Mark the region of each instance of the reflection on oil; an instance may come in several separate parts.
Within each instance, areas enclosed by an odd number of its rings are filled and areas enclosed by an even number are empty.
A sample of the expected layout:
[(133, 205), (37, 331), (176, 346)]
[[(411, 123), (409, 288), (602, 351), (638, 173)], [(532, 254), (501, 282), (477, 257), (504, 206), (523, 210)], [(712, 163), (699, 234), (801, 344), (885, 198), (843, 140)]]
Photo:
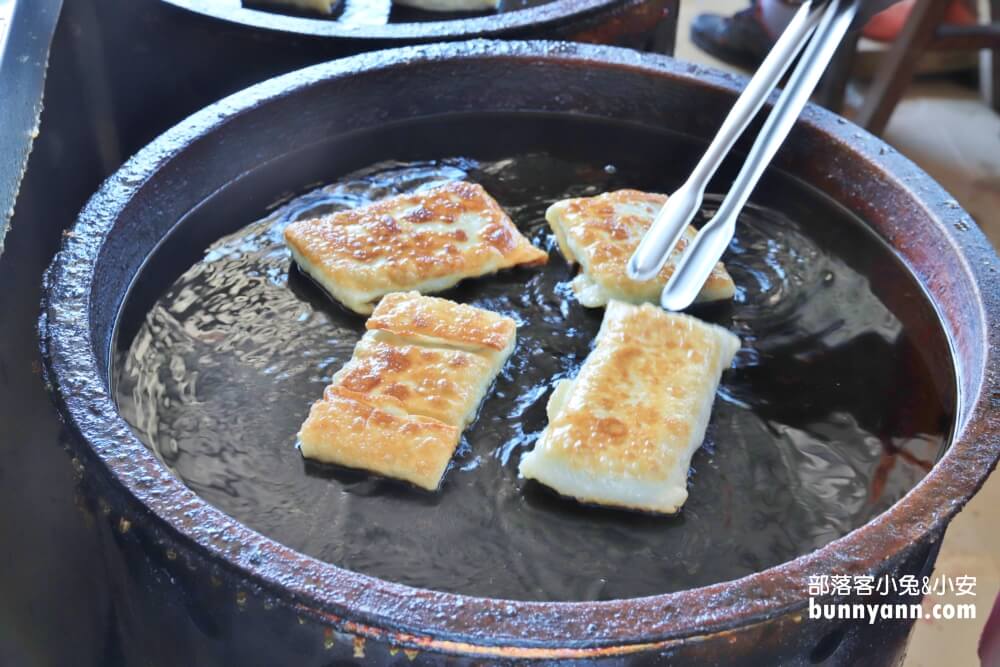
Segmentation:
[[(139, 435), (183, 481), (211, 503), (262, 533), (323, 560), (394, 581), (475, 595), (542, 600), (607, 599), (667, 592), (739, 577), (812, 550), (852, 530), (889, 506), (917, 482), (940, 453), (949, 421), (940, 393), (905, 326), (873, 293), (872, 276), (902, 271), (885, 249), (831, 210), (794, 222), (775, 210), (752, 207), (745, 213), (725, 261), (740, 289), (733, 304), (701, 307), (694, 314), (737, 331), (744, 343), (732, 370), (724, 376), (706, 444), (694, 458), (689, 500), (680, 516), (663, 518), (579, 507), (517, 477), (517, 462), (545, 425), (545, 404), (555, 381), (575, 374), (591, 347), (603, 311), (581, 308), (567, 287), (574, 272), (563, 262), (542, 215), (551, 200), (629, 186), (652, 189), (651, 176), (639, 170), (529, 154), (491, 162), (456, 159), (432, 163), (384, 164), (289, 201), (266, 218), (220, 240), (161, 297), (116, 365), (118, 406)], [(544, 269), (519, 269), (464, 283), (444, 296), (507, 313), (519, 321), (518, 346), (465, 436), (439, 494), (430, 494), (360, 473), (303, 461), (295, 447), (296, 430), (334, 372), (349, 358), (364, 319), (337, 306), (292, 267), (280, 236), (287, 222), (459, 178), (479, 181), (500, 201), (531, 240), (550, 249), (552, 259)], [(933, 315), (918, 293), (909, 307)]]

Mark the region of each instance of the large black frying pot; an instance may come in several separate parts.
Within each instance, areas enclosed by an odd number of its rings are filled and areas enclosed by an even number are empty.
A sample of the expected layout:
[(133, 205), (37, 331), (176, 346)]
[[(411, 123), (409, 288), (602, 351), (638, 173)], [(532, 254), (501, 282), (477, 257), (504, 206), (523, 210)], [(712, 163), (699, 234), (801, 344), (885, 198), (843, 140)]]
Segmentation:
[[(932, 313), (916, 326), (925, 364), (947, 380), (951, 444), (924, 479), (891, 508), (854, 531), (801, 557), (737, 579), (654, 596), (589, 602), (529, 602), (458, 595), (398, 584), (332, 566), (267, 539), (202, 500), (174, 477), (140, 441), (119, 414), (109, 390), (114, 338), (123, 303), (156, 297), (128, 295), (137, 274), (163, 273), (161, 290), (184, 269), (154, 252), (160, 244), (181, 256), (196, 255), (212, 240), (265, 213), (273, 202), (362, 166), (388, 159), (438, 158), (398, 129), (420, 120), (421, 136), (443, 137), (440, 151), (507, 141), (544, 145), (546, 127), (579, 127), (577, 146), (602, 142), (602, 124), (662, 137), (664, 128), (676, 133), (671, 162), (694, 164), (698, 143), (712, 136), (743, 80), (657, 56), (610, 48), (554, 43), (469, 42), (374, 53), (310, 68), (263, 83), (210, 106), (159, 138), (113, 175), (84, 209), (49, 271), (41, 328), (46, 377), (69, 428), (85, 507), (99, 533), (114, 581), (113, 606), (123, 658), (138, 664), (316, 664), (439, 662), (473, 663), (486, 659), (582, 660), (722, 664), (892, 664), (901, 658), (911, 623), (816, 621), (804, 617), (810, 575), (928, 574), (945, 526), (984, 482), (1000, 454), (998, 351), (1000, 314), (997, 257), (967, 216), (927, 175), (875, 138), (820, 108), (808, 108), (774, 166), (859, 218), (906, 270), (882, 295), (889, 307), (925, 293)], [(472, 134), (448, 137), (448, 127), (475, 127), (475, 118), (490, 120)], [(369, 137), (366, 142), (338, 143), (353, 136)], [(515, 137), (499, 128), (523, 128)]]

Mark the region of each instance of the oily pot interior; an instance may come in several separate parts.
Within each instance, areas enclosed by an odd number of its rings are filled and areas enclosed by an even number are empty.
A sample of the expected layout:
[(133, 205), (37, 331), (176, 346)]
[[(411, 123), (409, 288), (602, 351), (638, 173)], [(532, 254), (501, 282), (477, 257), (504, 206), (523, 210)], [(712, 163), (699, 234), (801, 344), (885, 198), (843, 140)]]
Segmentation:
[[(947, 346), (930, 303), (892, 252), (849, 212), (809, 185), (778, 171), (765, 178), (726, 258), (739, 289), (733, 305), (698, 309), (696, 315), (734, 330), (744, 341), (733, 370), (724, 377), (706, 444), (695, 457), (687, 505), (677, 517), (655, 517), (581, 507), (517, 477), (517, 462), (547, 423), (544, 408), (554, 380), (574, 375), (591, 347), (601, 312), (581, 308), (566, 287), (574, 272), (560, 257), (542, 214), (552, 200), (625, 187), (667, 192), (680, 183), (703, 144), (680, 131), (566, 114), (478, 112), (401, 121), (284, 148), (184, 212), (136, 277), (120, 313), (110, 372), (119, 409), (142, 440), (190, 487), (213, 505), (269, 537), (325, 561), (392, 581), (487, 597), (546, 600), (618, 599), (689, 589), (760, 571), (822, 546), (883, 512), (925, 474), (945, 446), (954, 411), (952, 369), (941, 360)], [(464, 283), (444, 296), (511, 314), (519, 323), (519, 345), (466, 435), (440, 492), (431, 495), (359, 473), (304, 462), (294, 447), (297, 427), (333, 372), (349, 357), (364, 321), (340, 309), (292, 266), (280, 241), (281, 227), (296, 218), (358, 204), (440, 180), (460, 178), (482, 183), (534, 243), (550, 250), (551, 261), (542, 269), (520, 269)], [(171, 165), (171, 176), (193, 167), (212, 183), (226, 183), (218, 146), (233, 147), (236, 161), (267, 149), (267, 138), (228, 132), (231, 140), (196, 145)], [(308, 118), (323, 104), (309, 106), (307, 93), (301, 107)]]

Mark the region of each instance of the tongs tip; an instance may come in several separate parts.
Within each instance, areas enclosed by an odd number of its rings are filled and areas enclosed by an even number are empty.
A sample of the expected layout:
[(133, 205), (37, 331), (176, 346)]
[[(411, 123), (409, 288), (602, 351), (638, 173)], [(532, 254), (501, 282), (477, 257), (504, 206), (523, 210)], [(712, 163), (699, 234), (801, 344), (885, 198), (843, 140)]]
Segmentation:
[(629, 279), (636, 281), (645, 281), (654, 277), (658, 271), (658, 267), (642, 261), (638, 253), (634, 253), (629, 260), (626, 267), (626, 274)]

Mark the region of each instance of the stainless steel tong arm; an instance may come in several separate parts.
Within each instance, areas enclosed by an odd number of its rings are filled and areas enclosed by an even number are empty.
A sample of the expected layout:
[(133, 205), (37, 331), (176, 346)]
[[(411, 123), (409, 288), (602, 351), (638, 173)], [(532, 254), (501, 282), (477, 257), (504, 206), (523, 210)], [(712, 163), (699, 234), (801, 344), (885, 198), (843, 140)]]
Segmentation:
[(627, 275), (634, 280), (649, 280), (657, 275), (685, 229), (700, 208), (707, 184), (735, 143), (762, 107), (814, 30), (821, 12), (814, 11), (813, 0), (807, 0), (799, 8), (791, 21), (735, 103), (712, 142), (686, 182), (670, 196), (665, 206), (661, 209), (627, 265)]
[(821, 20), (799, 63), (791, 75), (753, 145), (742, 168), (716, 214), (698, 233), (681, 258), (675, 271), (668, 281), (661, 296), (661, 305), (668, 310), (680, 310), (690, 305), (695, 299), (715, 265), (721, 258), (734, 234), (737, 220), (752, 191), (797, 120), (856, 15), (858, 7), (854, 0), (834, 0), (823, 10)]

